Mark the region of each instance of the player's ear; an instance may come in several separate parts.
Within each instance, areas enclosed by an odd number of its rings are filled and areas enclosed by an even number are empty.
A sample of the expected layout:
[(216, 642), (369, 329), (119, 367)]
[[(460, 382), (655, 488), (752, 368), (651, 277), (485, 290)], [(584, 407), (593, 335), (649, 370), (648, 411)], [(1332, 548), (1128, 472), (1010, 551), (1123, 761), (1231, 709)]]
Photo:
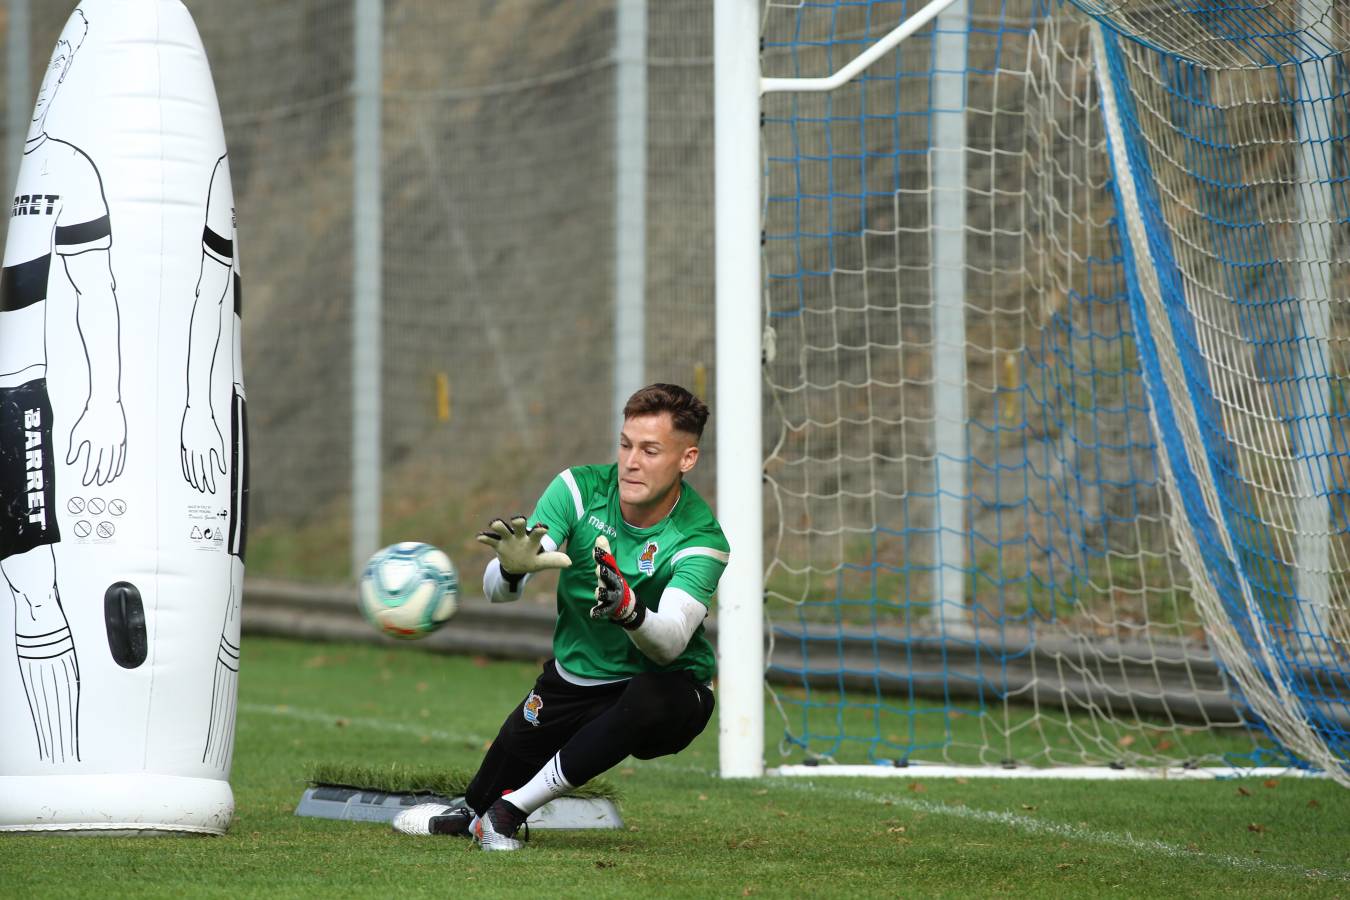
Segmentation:
[(696, 445), (692, 445), (685, 448), (682, 454), (680, 462), (680, 471), (682, 474), (687, 473), (695, 466), (699, 456), (699, 447)]

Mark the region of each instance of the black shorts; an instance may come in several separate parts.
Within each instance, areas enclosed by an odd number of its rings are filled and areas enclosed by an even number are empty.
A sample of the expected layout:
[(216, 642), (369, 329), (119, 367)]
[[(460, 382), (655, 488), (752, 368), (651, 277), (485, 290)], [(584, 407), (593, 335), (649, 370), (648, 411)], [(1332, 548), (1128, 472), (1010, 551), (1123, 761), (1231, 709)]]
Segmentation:
[(0, 389), (0, 560), (60, 541), (55, 505), (55, 468), (52, 437), (52, 415), (45, 378), (37, 378), (16, 387)]
[(546, 663), (532, 690), (505, 721), (499, 737), (506, 737), (514, 754), (547, 760), (583, 726), (621, 702), (638, 698), (632, 755), (645, 759), (679, 752), (704, 730), (713, 710), (712, 691), (687, 671), (644, 673), (624, 681), (606, 685), (580, 686), (563, 679), (552, 660)]

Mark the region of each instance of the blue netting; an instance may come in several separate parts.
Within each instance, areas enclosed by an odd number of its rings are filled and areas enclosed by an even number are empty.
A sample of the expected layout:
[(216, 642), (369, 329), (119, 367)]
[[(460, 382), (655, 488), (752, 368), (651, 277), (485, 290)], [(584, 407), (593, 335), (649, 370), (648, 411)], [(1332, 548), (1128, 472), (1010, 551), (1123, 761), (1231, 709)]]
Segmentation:
[[(1096, 109), (1084, 20), (1055, 5), (976, 2), (964, 27), (965, 65), (934, 59), (944, 25), (911, 38), (849, 86), (830, 94), (769, 95), (764, 117), (766, 318), (776, 340), (765, 371), (780, 426), (766, 468), (778, 513), (767, 586), (775, 640), (770, 676), (790, 686), (776, 692), (787, 725), (784, 742), (807, 754), (883, 762), (938, 757), (967, 762), (1063, 763), (1214, 759), (1243, 763), (1289, 758), (1265, 736), (1212, 649), (1172, 536), (1150, 406), (1160, 379), (1157, 337), (1141, 322), (1134, 252), (1121, 240), (1102, 123)], [(1234, 153), (1248, 153), (1253, 121), (1238, 121), (1244, 142), (1229, 154), (1202, 74), (1176, 56), (1158, 57), (1159, 78), (1204, 225), (1196, 234), (1227, 264), (1219, 288), (1260, 364), (1288, 378), (1299, 323), (1270, 306), (1298, 307), (1275, 224), (1244, 199)], [(1204, 452), (1225, 499), (1220, 522), (1208, 514), (1170, 409), (1156, 411), (1184, 516), (1205, 549), (1206, 577), (1229, 597), (1259, 578), (1264, 605), (1296, 608), (1291, 569), (1247, 496), (1248, 448), (1226, 432), (1220, 390), (1209, 379), (1171, 245), (1162, 199), (1144, 214), (1168, 305), (1172, 333), (1206, 436)], [(811, 2), (769, 8), (763, 37), (766, 75), (816, 77), (835, 71), (923, 3)], [(966, 203), (966, 346), (938, 345), (933, 280), (934, 204)], [(941, 353), (965, 352), (969, 376), (962, 470), (947, 469), (934, 438), (934, 366)], [(933, 187), (939, 117), (965, 115), (967, 196), (954, 198)], [(1262, 677), (1310, 680), (1307, 716), (1321, 732), (1337, 738), (1336, 680), (1284, 665)], [(935, 82), (951, 70), (965, 77), (963, 114), (935, 101)], [(1262, 627), (1235, 603), (1230, 626), (1250, 646)], [(966, 585), (959, 610), (933, 586), (950, 570)], [(1223, 559), (1218, 528), (1240, 535), (1243, 555)], [(959, 569), (936, 548), (944, 535), (965, 545)], [(942, 521), (944, 496), (962, 500), (963, 521)], [(1297, 56), (1295, 40), (1256, 45)], [(1124, 4), (1093, 10), (1118, 23)], [(1291, 404), (1281, 415), (1295, 429), (1302, 414)], [(1205, 14), (1204, 35), (1220, 34), (1214, 15)], [(1345, 455), (1345, 441), (1312, 452)], [(1143, 42), (1157, 48), (1168, 34), (1149, 34)], [(1332, 520), (1343, 535), (1347, 503)], [(1344, 431), (1345, 407), (1329, 412)]]
[[(1285, 687), (1301, 707), (1301, 714), (1338, 760), (1347, 760), (1346, 714), (1350, 700), (1346, 661), (1332, 618), (1316, 610), (1298, 588), (1298, 562), (1279, 546), (1280, 511), (1253, 489), (1261, 461), (1236, 444), (1234, 414), (1226, 419), (1218, 398), (1226, 392), (1211, 378), (1215, 322), (1196, 322), (1197, 290), (1188, 282), (1174, 247), (1175, 222), (1169, 222), (1154, 159), (1144, 141), (1124, 59), (1116, 36), (1106, 33), (1109, 73), (1119, 99), (1134, 193), (1147, 232), (1147, 250), (1127, 254), (1134, 320), (1148, 321), (1138, 266), (1148, 265), (1158, 280), (1172, 346), (1162, 346), (1148, 328), (1139, 330), (1139, 346), (1161, 433), (1189, 525), (1195, 534), (1208, 579), (1254, 671), (1274, 692)], [(1169, 55), (1153, 59), (1185, 170), (1197, 184), (1191, 198), (1200, 221), (1197, 233), (1213, 252), (1214, 281), (1240, 330), (1233, 338), (1250, 348), (1253, 377), (1269, 399), (1269, 412), (1290, 437), (1298, 462), (1321, 474), (1331, 470), (1324, 462), (1331, 456), (1344, 456), (1344, 444), (1306, 446), (1299, 438), (1309, 419), (1331, 420), (1326, 433), (1344, 435), (1346, 414), (1323, 405), (1303, 409), (1299, 381), (1333, 379), (1324, 345), (1335, 345), (1336, 335), (1308, 333), (1290, 252), (1275, 233), (1288, 223), (1270, 217), (1274, 207), (1263, 195), (1234, 128), (1234, 114), (1214, 100), (1214, 72)], [(1315, 65), (1317, 77), (1295, 86), (1288, 71), (1273, 72), (1287, 116), (1299, 104), (1312, 104), (1326, 120), (1326, 138), (1307, 177), (1330, 186), (1333, 222), (1342, 228), (1348, 223), (1344, 168), (1336, 171), (1334, 146), (1346, 143), (1345, 118), (1330, 111), (1345, 105), (1345, 61), (1337, 55)], [(1174, 407), (1179, 398), (1167, 392), (1160, 357), (1175, 355), (1186, 384), (1182, 401), (1199, 426), (1203, 473), (1193, 465)], [(1210, 477), (1220, 505), (1218, 520), (1207, 507), (1202, 481)], [(1321, 503), (1333, 504), (1325, 475), (1312, 483)], [(1333, 541), (1348, 532), (1343, 507), (1331, 523)], [(1343, 609), (1346, 597), (1328, 598)], [(1334, 245), (1315, 252), (1335, 253)]]

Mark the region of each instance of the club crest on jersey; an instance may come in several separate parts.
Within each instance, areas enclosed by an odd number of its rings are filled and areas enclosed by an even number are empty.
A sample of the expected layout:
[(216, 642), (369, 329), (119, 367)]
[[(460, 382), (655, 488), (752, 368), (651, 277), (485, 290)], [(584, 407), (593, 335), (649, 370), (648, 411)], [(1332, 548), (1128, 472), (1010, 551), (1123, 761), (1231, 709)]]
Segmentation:
[(648, 575), (653, 574), (655, 569), (655, 558), (659, 548), (657, 542), (653, 541), (648, 541), (638, 558), (637, 562), (637, 566), (640, 571)]
[(543, 704), (542, 698), (535, 692), (531, 692), (524, 704), (523, 709), (523, 714), (526, 721), (533, 726), (539, 726), (539, 713), (542, 708)]

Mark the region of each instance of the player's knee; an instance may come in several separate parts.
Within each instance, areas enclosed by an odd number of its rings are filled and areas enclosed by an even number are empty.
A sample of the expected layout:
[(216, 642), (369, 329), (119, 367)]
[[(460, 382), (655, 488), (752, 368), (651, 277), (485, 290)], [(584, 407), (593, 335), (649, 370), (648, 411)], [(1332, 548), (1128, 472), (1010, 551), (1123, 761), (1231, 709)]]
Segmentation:
[(0, 561), (0, 571), (3, 571), (4, 579), (19, 592), (36, 596), (43, 596), (55, 590), (55, 565), (52, 549), (46, 545), (39, 545), (23, 552), (13, 554)]
[(625, 724), (639, 734), (658, 731), (675, 722), (683, 720), (687, 715), (685, 693), (696, 698), (695, 689), (687, 678), (661, 673), (635, 676), (621, 698)]
[(40, 546), (26, 552), (9, 557), (2, 564), (4, 579), (12, 589), (16, 600), (22, 601), (24, 617), (37, 626), (63, 623), (64, 617), (59, 607), (54, 565), (50, 547)]
[(670, 717), (669, 712), (649, 702), (643, 702), (644, 698), (640, 697), (634, 697), (623, 705), (622, 709), (624, 726), (630, 733), (641, 736), (662, 727)]

